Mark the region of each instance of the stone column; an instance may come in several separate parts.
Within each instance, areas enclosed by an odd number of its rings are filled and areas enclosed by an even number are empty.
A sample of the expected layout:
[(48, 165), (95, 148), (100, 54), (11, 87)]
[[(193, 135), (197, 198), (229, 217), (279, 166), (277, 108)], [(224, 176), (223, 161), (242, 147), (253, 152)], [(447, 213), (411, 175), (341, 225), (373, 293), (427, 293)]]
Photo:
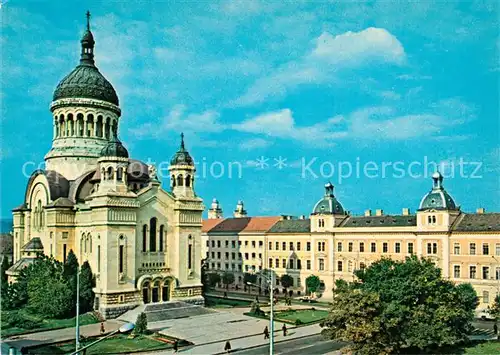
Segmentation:
[(58, 134), (58, 123), (57, 119), (55, 120), (54, 121), (54, 125), (53, 129), (54, 139), (57, 138)]
[(83, 118), (84, 122), (83, 137), (87, 137), (87, 131), (88, 127), (87, 118), (85, 115)]
[(93, 137), (97, 137), (97, 125), (98, 127), (97, 117), (94, 117), (93, 126)]

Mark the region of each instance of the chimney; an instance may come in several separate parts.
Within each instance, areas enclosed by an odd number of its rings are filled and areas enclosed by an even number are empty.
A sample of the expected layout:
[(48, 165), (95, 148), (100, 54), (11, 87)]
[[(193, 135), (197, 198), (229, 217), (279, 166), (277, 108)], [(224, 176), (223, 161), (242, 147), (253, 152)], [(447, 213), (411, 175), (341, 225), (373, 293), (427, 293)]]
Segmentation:
[(382, 216), (383, 214), (383, 210), (381, 209), (377, 209), (376, 212), (376, 216)]
[(408, 208), (403, 208), (402, 211), (402, 215), (406, 216), (410, 215), (410, 209)]
[(479, 214), (483, 214), (485, 213), (485, 209), (483, 208), (477, 208), (476, 213)]
[(365, 210), (364, 216), (371, 216), (371, 210), (369, 209), (367, 210)]

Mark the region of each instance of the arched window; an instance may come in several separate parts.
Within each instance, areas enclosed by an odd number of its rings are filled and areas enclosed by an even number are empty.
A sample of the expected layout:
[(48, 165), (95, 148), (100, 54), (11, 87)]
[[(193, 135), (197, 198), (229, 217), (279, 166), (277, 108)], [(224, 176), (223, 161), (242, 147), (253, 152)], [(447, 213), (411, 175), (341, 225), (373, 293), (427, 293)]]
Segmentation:
[(123, 177), (123, 167), (122, 169), (121, 167), (117, 169), (117, 179), (118, 181), (122, 181)]
[(119, 240), (119, 256), (118, 254), (119, 262), (119, 272), (120, 274), (124, 273), (124, 258), (125, 246), (124, 239), (123, 235), (120, 235)]
[(73, 114), (68, 114), (68, 120), (67, 120), (69, 127), (69, 134), (70, 136), (74, 136), (75, 134), (75, 124), (73, 116)]
[(83, 137), (84, 135), (84, 118), (83, 114), (79, 113), (77, 116), (77, 120), (78, 136)]
[(117, 121), (113, 121), (112, 128), (111, 126), (112, 130), (112, 133), (114, 138), (117, 138)]
[(114, 179), (113, 174), (113, 169), (112, 167), (108, 167), (106, 177), (107, 180), (112, 180)]
[(150, 221), (150, 252), (155, 252), (156, 250), (156, 233), (157, 221), (156, 217), (152, 217)]
[(181, 174), (177, 176), (177, 186), (183, 186), (183, 178), (182, 174)]
[(97, 125), (96, 129), (97, 137), (101, 137), (102, 139), (103, 133), (103, 118), (100, 114), (97, 118)]
[(38, 223), (38, 228), (42, 228), (43, 226), (43, 215), (42, 211), (41, 200), (38, 200), (37, 205), (38, 214), (37, 217), (38, 218), (37, 225)]
[(188, 240), (188, 253), (187, 258), (188, 258), (187, 262), (187, 266), (190, 271), (192, 269), (193, 259), (193, 239), (191, 235), (189, 235)]
[(163, 252), (164, 248), (164, 225), (161, 225), (159, 231), (159, 251), (162, 252)]
[(436, 217), (434, 214), (432, 217), (432, 223), (435, 224), (436, 222)]
[(148, 282), (144, 282), (142, 288), (143, 298), (143, 302), (144, 304), (148, 304), (150, 301), (149, 297), (149, 293), (150, 283)]
[(110, 122), (111, 118), (109, 117), (107, 117), (106, 122), (104, 126), (104, 134), (106, 139), (109, 139), (110, 137)]
[(191, 177), (190, 175), (186, 175), (185, 181), (185, 185), (186, 187), (190, 187), (191, 185)]
[(145, 225), (147, 224), (143, 225), (143, 246), (142, 251), (145, 252), (147, 251), (147, 225)]
[(172, 183), (172, 187), (175, 187), (176, 185), (176, 180), (174, 175), (172, 175), (171, 178)]
[(88, 114), (87, 117), (87, 136), (90, 137), (94, 136), (94, 117), (92, 114)]
[(62, 113), (59, 118), (59, 125), (60, 135), (61, 137), (65, 136), (65, 127), (64, 116)]
[(89, 253), (92, 253), (92, 238), (91, 234), (88, 235), (89, 241)]
[(152, 292), (152, 302), (155, 303), (159, 302), (159, 297), (160, 283), (159, 281), (155, 281), (153, 285)]

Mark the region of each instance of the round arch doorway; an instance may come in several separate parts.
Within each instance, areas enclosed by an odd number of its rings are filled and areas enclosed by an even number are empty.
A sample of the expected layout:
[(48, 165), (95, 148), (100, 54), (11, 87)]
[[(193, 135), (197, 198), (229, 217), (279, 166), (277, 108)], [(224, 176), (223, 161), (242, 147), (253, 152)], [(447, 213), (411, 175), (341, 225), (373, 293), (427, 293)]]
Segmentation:
[(173, 278), (166, 278), (162, 280), (158, 279), (152, 281), (149, 279), (143, 282), (142, 287), (142, 298), (144, 304), (164, 302), (170, 301), (171, 297)]

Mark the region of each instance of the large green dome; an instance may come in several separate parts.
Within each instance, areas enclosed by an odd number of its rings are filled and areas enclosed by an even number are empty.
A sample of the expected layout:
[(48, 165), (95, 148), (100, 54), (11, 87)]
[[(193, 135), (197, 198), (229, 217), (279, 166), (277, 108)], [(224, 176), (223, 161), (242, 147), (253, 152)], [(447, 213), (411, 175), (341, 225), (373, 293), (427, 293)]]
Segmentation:
[(112, 103), (112, 104), (119, 105), (118, 97), (115, 90), (109, 81), (99, 72), (98, 68), (93, 65), (83, 64), (79, 65), (59, 83), (54, 93), (53, 98), (54, 101), (59, 99), (68, 98), (85, 98), (96, 99)]

